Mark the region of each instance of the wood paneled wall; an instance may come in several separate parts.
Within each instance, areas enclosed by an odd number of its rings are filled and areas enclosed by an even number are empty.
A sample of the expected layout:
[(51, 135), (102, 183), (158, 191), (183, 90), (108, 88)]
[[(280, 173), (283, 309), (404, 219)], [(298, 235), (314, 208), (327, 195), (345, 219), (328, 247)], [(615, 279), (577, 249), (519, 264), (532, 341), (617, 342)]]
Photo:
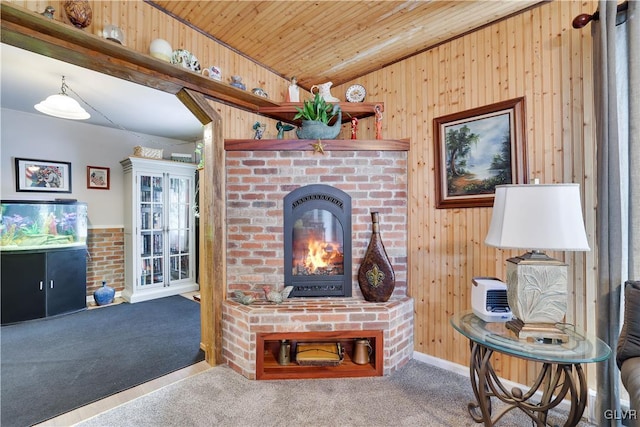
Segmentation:
[[(494, 276), (505, 279), (505, 259), (523, 252), (497, 250), (483, 244), (491, 217), (492, 208), (435, 209), (433, 121), (437, 117), (518, 97), (525, 96), (527, 153), (530, 178), (539, 178), (541, 183), (575, 182), (581, 184), (587, 229), (591, 248), (595, 245), (595, 176), (594, 117), (592, 103), (591, 37), (589, 29), (576, 30), (571, 27), (572, 18), (581, 13), (594, 13), (596, 2), (554, 1), (434, 48), (357, 80), (367, 88), (367, 100), (385, 101), (384, 136), (388, 138), (410, 138), (409, 215), (409, 292), (415, 300), (415, 351), (467, 366), (469, 358), (468, 342), (448, 324), (451, 314), (470, 308), (470, 287), (473, 276)], [(595, 333), (595, 270), (596, 254), (594, 250), (587, 253), (552, 253), (570, 264), (570, 288), (568, 321)], [(493, 366), (500, 375), (521, 383), (531, 383), (536, 365), (501, 356)], [(334, 88), (333, 93), (340, 95), (349, 84)], [(594, 387), (594, 375), (590, 375), (590, 385)]]
[[(468, 365), (468, 342), (449, 325), (449, 318), (453, 313), (470, 308), (470, 285), (474, 275), (505, 277), (505, 259), (519, 252), (491, 249), (483, 243), (491, 216), (491, 208), (435, 209), (434, 154), (432, 128), (433, 118), (521, 96), (525, 96), (527, 152), (530, 178), (539, 178), (542, 183), (575, 182), (581, 185), (587, 230), (592, 249), (595, 244), (595, 178), (594, 117), (592, 102), (591, 36), (588, 28), (577, 30), (571, 29), (571, 20), (580, 13), (593, 13), (598, 5), (594, 0), (579, 1), (554, 1), (444, 44), (332, 90), (334, 95), (342, 97), (347, 86), (357, 81), (367, 88), (367, 101), (384, 101), (384, 138), (410, 138), (409, 167), (409, 293), (415, 300), (415, 350), (432, 356), (463, 365)], [(195, 54), (204, 66), (219, 65), (227, 80), (231, 74), (241, 75), (248, 87), (262, 86), (274, 100), (284, 100), (286, 81), (139, 1), (92, 1), (94, 21), (87, 30), (98, 34), (104, 24), (116, 24), (124, 30), (127, 46), (145, 53), (151, 40), (158, 37), (168, 40), (174, 48), (185, 48)], [(595, 333), (595, 310), (596, 252), (553, 255), (570, 263), (570, 300), (567, 321)], [(267, 134), (275, 132), (275, 122), (220, 104), (212, 103), (222, 118), (224, 138), (251, 138), (251, 127), (256, 120), (267, 123)], [(530, 383), (534, 365), (498, 356), (494, 366), (501, 376), (522, 383)], [(18, 5), (41, 12), (48, 3), (57, 8), (56, 17), (60, 20), (62, 8), (60, 1), (15, 1)], [(361, 120), (358, 138), (374, 138), (373, 118)], [(595, 376), (591, 365), (588, 370), (590, 386), (594, 388)]]

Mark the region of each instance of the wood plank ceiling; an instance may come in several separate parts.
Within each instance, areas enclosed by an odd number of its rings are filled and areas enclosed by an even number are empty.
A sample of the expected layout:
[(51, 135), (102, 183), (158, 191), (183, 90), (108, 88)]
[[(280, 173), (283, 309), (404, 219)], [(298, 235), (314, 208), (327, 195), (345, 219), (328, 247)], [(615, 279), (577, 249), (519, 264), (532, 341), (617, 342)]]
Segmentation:
[(206, 1), (146, 0), (152, 5), (286, 78), (297, 77), (300, 85), (308, 89), (311, 85), (331, 81), (336, 85), (352, 80), (456, 37), (539, 4), (541, 0), (481, 1), (271, 1)]

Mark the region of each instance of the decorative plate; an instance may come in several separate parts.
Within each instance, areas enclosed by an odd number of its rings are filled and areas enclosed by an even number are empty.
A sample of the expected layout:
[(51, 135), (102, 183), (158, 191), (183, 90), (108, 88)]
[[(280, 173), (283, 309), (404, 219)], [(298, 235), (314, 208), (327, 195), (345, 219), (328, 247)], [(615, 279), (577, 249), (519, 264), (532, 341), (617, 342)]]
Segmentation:
[(198, 59), (192, 54), (188, 51), (183, 49), (178, 49), (173, 51), (171, 59), (171, 64), (179, 65), (185, 68), (195, 72), (200, 72), (201, 68)]
[(346, 100), (349, 102), (362, 102), (366, 95), (366, 90), (361, 84), (356, 84), (349, 87), (346, 92)]

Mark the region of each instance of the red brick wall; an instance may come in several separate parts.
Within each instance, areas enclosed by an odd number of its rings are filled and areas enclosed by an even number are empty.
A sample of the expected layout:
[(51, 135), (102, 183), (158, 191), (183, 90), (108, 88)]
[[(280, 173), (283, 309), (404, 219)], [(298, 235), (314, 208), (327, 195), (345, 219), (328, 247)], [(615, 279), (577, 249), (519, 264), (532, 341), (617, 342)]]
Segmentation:
[(305, 151), (227, 151), (226, 156), (227, 186), (227, 271), (228, 291), (239, 290), (262, 293), (261, 288), (266, 284), (282, 290), (284, 279), (283, 252), (283, 197), (295, 188), (311, 184), (333, 185), (352, 196), (352, 217), (353, 297), (363, 299), (357, 280), (357, 272), (371, 235), (371, 211), (380, 211), (380, 229), (382, 240), (393, 265), (396, 276), (395, 296), (406, 296), (407, 287), (407, 153), (391, 151), (327, 151), (323, 154)]
[(124, 290), (124, 233), (123, 228), (111, 228), (99, 229), (95, 228), (88, 230), (87, 246), (89, 254), (87, 261), (87, 296), (92, 296), (95, 290), (101, 286), (103, 280), (118, 292)]
[(250, 379), (255, 379), (258, 353), (264, 350), (257, 348), (257, 333), (296, 332), (302, 338), (306, 332), (383, 330), (383, 375), (389, 375), (404, 365), (411, 359), (413, 352), (413, 299), (405, 297), (393, 299), (385, 303), (370, 303), (347, 298), (296, 298), (279, 305), (261, 302), (246, 306), (231, 300), (223, 301), (223, 356), (230, 367)]

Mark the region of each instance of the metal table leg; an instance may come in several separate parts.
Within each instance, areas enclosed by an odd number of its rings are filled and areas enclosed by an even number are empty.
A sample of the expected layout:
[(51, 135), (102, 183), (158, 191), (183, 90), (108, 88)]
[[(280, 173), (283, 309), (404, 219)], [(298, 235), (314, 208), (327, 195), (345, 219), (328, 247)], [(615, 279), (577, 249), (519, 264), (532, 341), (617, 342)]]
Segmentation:
[[(468, 411), (475, 422), (482, 423), (486, 426), (493, 426), (508, 412), (516, 408), (521, 410), (532, 419), (536, 426), (542, 427), (547, 425), (547, 419), (548, 411), (560, 404), (568, 394), (571, 407), (567, 420), (563, 427), (572, 427), (578, 424), (585, 409), (587, 397), (587, 386), (581, 364), (560, 364), (544, 363), (533, 385), (525, 392), (517, 387), (507, 390), (495, 372), (491, 364), (491, 357), (493, 350), (471, 341), (470, 379), (476, 402), (468, 403)], [(493, 415), (491, 397), (495, 397), (506, 404), (506, 408)], [(534, 396), (537, 391), (542, 391), (542, 397), (540, 402), (535, 402)]]

